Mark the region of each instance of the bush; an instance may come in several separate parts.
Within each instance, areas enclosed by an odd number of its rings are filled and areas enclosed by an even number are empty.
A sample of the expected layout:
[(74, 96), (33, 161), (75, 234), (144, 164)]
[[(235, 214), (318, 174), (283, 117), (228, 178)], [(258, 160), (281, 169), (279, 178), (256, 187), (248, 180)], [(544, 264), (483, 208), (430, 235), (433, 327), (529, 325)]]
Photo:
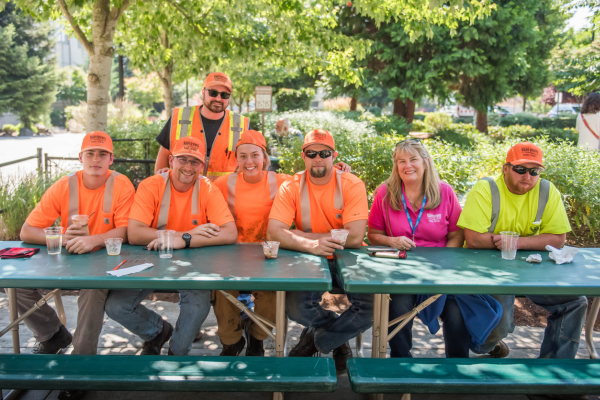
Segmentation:
[(448, 127), (452, 122), (452, 117), (444, 113), (440, 112), (433, 113), (429, 113), (425, 116), (424, 121), (425, 124), (431, 127), (433, 133), (437, 133), (439, 131)]
[[(123, 101), (119, 99), (108, 105), (107, 125), (113, 125), (143, 122), (149, 114), (149, 110), (142, 112), (136, 104), (128, 100)], [(67, 121), (67, 127), (70, 132), (79, 133), (85, 131), (87, 112), (87, 103), (82, 101), (79, 105), (66, 107), (65, 110)]]
[(283, 89), (275, 95), (275, 104), (276, 102), (278, 112), (283, 112), (295, 110), (309, 110), (312, 99), (315, 95), (315, 91), (310, 88), (305, 88), (303, 89), (295, 90)]
[(27, 217), (31, 212), (51, 185), (63, 176), (64, 172), (59, 172), (48, 176), (35, 172), (31, 172), (27, 174), (20, 174), (16, 176), (7, 177), (0, 175), (0, 209), (4, 211), (0, 215), (0, 222), (4, 221), (0, 225), (0, 240), (19, 240), (20, 230)]
[(11, 134), (17, 132), (19, 132), (22, 127), (22, 124), (13, 125), (11, 124), (4, 124), (2, 127), (2, 131)]
[(65, 127), (66, 125), (66, 115), (64, 111), (58, 110), (53, 110), (50, 114), (50, 118), (51, 124), (52, 126), (61, 127)]
[(518, 113), (516, 114), (510, 114), (505, 116), (500, 119), (500, 126), (506, 127), (513, 125), (528, 125), (534, 128), (538, 128), (540, 119), (534, 115), (527, 113)]
[(382, 108), (376, 106), (372, 106), (367, 109), (367, 112), (369, 112), (378, 117), (381, 117), (382, 115)]
[[(262, 129), (262, 113), (258, 112), (251, 112), (242, 114), (244, 116), (249, 118), (250, 120), (250, 125), (251, 129), (259, 131)], [(271, 126), (267, 125), (266, 116), (265, 118), (265, 129), (268, 133), (272, 127), (273, 129), (275, 125)]]
[(401, 135), (407, 135), (410, 130), (410, 125), (406, 123), (406, 121), (404, 118), (393, 115), (388, 117), (389, 116), (374, 117), (376, 116), (368, 117), (364, 114), (363, 119), (370, 122), (375, 130), (378, 134)]

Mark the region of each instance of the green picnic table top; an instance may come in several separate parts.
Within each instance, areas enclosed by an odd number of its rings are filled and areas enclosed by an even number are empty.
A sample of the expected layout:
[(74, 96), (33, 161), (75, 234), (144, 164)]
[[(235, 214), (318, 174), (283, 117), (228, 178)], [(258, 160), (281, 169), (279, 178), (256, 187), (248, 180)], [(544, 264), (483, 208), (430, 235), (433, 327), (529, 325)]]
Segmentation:
[[(40, 247), (40, 252), (30, 258), (0, 260), (0, 287), (12, 288), (81, 289), (144, 289), (171, 290), (194, 289), (229, 290), (326, 291), (331, 289), (331, 278), (326, 258), (280, 249), (277, 259), (265, 259), (261, 244), (251, 244), (219, 246), (174, 251), (172, 259), (160, 259), (158, 252), (145, 250), (140, 246), (123, 245), (119, 256), (108, 256), (104, 248), (84, 255), (69, 254), (63, 247), (60, 255), (47, 255), (46, 247), (17, 242), (0, 242), (0, 249), (11, 247)], [(121, 277), (110, 276), (106, 273), (117, 266), (123, 260), (128, 260), (120, 269), (149, 262), (155, 264), (151, 268), (139, 273)]]
[[(367, 247), (359, 249), (336, 252), (340, 274), (347, 292), (363, 293), (414, 294), (495, 294), (534, 295), (539, 294), (600, 296), (600, 248), (581, 248), (572, 263), (557, 265), (548, 257), (548, 251), (518, 251), (515, 260), (502, 260), (500, 250), (477, 250), (461, 248), (444, 248), (420, 247), (407, 252), (407, 259), (398, 259), (376, 258), (369, 255)], [(525, 261), (529, 254), (542, 254), (542, 264), (532, 264)]]

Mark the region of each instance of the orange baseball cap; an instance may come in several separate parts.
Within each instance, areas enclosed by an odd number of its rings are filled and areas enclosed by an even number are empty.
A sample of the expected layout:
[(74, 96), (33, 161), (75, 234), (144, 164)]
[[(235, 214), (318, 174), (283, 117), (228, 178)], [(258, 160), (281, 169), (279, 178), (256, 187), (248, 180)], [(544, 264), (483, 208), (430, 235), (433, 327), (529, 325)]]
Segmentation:
[(246, 144), (251, 144), (260, 147), (266, 151), (266, 142), (263, 135), (259, 132), (254, 130), (248, 130), (243, 133), (240, 139), (236, 145), (236, 150), (239, 145)]
[(190, 156), (198, 159), (203, 162), (205, 162), (205, 154), (206, 150), (204, 142), (197, 138), (193, 137), (186, 137), (180, 139), (175, 143), (172, 154), (174, 156)]
[(306, 135), (304, 139), (304, 143), (301, 149), (304, 149), (309, 146), (315, 144), (321, 144), (331, 148), (333, 150), (335, 150), (335, 144), (334, 139), (330, 132), (322, 129), (317, 129), (310, 132)]
[(514, 165), (520, 165), (528, 163), (533, 163), (545, 168), (543, 164), (543, 153), (540, 147), (532, 143), (528, 142), (523, 142), (515, 145), (509, 149), (507, 155), (506, 159), (506, 163), (510, 163)]
[(94, 131), (86, 134), (83, 140), (81, 148), (81, 152), (95, 149), (108, 151), (113, 154), (113, 145), (112, 140), (110, 136), (104, 132), (98, 131)]
[(209, 89), (218, 86), (223, 86), (227, 88), (232, 93), (232, 83), (229, 77), (225, 74), (221, 72), (215, 72), (209, 74), (204, 81), (204, 87)]

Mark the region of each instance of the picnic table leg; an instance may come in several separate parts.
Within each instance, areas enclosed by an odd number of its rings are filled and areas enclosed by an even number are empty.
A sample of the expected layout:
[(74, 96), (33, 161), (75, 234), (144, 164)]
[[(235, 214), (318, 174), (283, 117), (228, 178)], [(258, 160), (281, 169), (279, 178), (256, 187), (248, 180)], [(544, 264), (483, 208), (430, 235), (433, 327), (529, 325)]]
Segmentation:
[[(286, 330), (286, 316), (285, 311), (286, 291), (277, 291), (276, 296), (276, 357), (283, 357), (285, 356)], [(273, 396), (273, 400), (283, 400), (284, 396), (283, 392), (274, 392)]]
[[(378, 306), (379, 312), (378, 319), (379, 329), (378, 356), (372, 356), (378, 358), (386, 358), (387, 356), (388, 333), (389, 317), (389, 294), (379, 294), (379, 302)], [(379, 393), (372, 396), (375, 400), (383, 400), (384, 395)]]
[[(16, 288), (9, 288), (8, 291), (9, 304), (10, 322), (12, 323), (18, 319), (17, 300)], [(18, 354), (20, 353), (19, 328), (19, 324), (15, 324), (11, 329), (12, 333), (13, 353)]]
[(372, 342), (372, 358), (378, 358), (379, 354), (379, 350), (380, 318), (381, 296), (380, 294), (374, 294), (373, 320), (372, 337), (373, 335)]
[(600, 309), (600, 297), (595, 297), (591, 308), (588, 314), (587, 319), (585, 325), (585, 330), (586, 342), (589, 354), (591, 359), (599, 359), (600, 357), (596, 351), (595, 346), (593, 340), (593, 328)]
[(65, 310), (64, 312), (64, 307), (60, 290), (55, 293), (54, 297), (55, 301), (55, 305), (58, 316), (61, 322), (65, 327), (66, 329), (67, 324)]

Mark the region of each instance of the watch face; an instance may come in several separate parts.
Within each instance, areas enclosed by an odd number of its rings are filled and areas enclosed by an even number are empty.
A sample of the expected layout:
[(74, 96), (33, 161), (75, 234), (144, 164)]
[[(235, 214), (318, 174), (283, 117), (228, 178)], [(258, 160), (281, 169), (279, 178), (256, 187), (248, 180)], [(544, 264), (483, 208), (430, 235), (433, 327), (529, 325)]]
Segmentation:
[(188, 233), (184, 233), (182, 236), (183, 239), (185, 240), (189, 240), (191, 239), (191, 235)]

